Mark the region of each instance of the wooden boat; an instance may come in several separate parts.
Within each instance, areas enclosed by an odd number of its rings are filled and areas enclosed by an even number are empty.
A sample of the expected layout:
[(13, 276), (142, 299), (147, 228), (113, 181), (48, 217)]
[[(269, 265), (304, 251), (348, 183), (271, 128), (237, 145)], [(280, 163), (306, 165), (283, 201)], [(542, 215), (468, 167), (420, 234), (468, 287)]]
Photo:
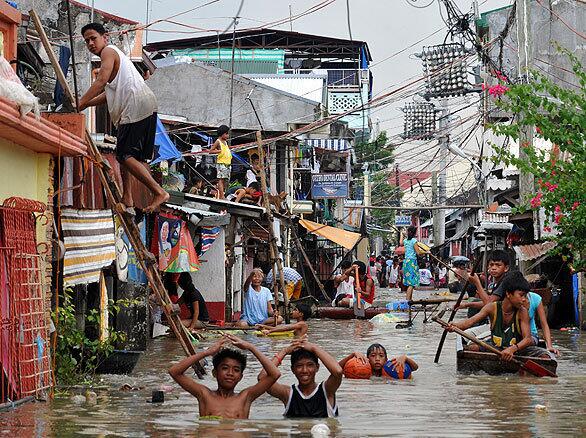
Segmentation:
[[(464, 350), (463, 345), (463, 337), (457, 336), (456, 346), (457, 354), (457, 371), (464, 374), (475, 374), (483, 372), (492, 375), (497, 375), (518, 373), (520, 368), (519, 366), (512, 362), (508, 362), (502, 361), (498, 355), (490, 352), (479, 352)], [(545, 368), (555, 373), (557, 368), (557, 361), (553, 359), (536, 358), (532, 357), (514, 356), (521, 360), (526, 360), (530, 359)], [(490, 336), (490, 326), (487, 324), (467, 330), (477, 337), (486, 341)]]
[[(490, 352), (478, 352), (463, 350), (457, 351), (457, 371), (464, 374), (476, 374), (482, 372), (492, 375), (498, 375), (515, 373), (519, 372), (520, 367), (514, 363), (502, 361), (498, 355)], [(555, 373), (557, 368), (557, 361), (553, 359), (533, 358), (518, 356), (514, 356), (521, 360), (525, 360), (530, 359), (545, 368)]]
[[(353, 319), (357, 317), (355, 317), (353, 308), (338, 307), (324, 306), (319, 306), (317, 313), (317, 317), (321, 318), (338, 319)], [(384, 307), (371, 307), (366, 309), (365, 310), (365, 318), (369, 319), (379, 314), (383, 313), (387, 313), (390, 311)]]

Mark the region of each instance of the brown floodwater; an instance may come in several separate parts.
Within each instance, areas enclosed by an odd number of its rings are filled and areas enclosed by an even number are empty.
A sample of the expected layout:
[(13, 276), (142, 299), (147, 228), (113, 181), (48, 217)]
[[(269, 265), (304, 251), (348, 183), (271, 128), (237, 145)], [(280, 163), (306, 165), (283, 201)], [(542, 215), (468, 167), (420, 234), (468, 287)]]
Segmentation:
[[(25, 404), (10, 412), (0, 413), (0, 434), (11, 437), (80, 436), (161, 437), (182, 436), (223, 437), (272, 437), (309, 436), (312, 426), (321, 422), (329, 426), (332, 436), (504, 436), (537, 437), (586, 436), (586, 387), (585, 336), (576, 331), (553, 331), (554, 341), (563, 355), (559, 358), (558, 379), (509, 376), (461, 375), (456, 372), (455, 357), (455, 335), (449, 335), (439, 364), (432, 363), (442, 328), (433, 323), (424, 324), (420, 314), (412, 328), (396, 329), (394, 324), (374, 325), (366, 321), (310, 320), (310, 340), (321, 345), (338, 359), (355, 350), (365, 351), (370, 343), (379, 342), (386, 346), (391, 356), (406, 353), (418, 362), (419, 368), (410, 381), (344, 380), (337, 394), (340, 417), (332, 420), (287, 420), (282, 417), (283, 404), (266, 394), (253, 403), (249, 420), (227, 421), (199, 420), (197, 401), (173, 382), (166, 371), (170, 364), (182, 358), (184, 354), (176, 340), (161, 338), (154, 340), (130, 376), (102, 376), (101, 384), (109, 388), (98, 391), (97, 405), (75, 404), (66, 395), (50, 401)], [(287, 340), (249, 337), (264, 353), (271, 356), (285, 344)], [(259, 371), (259, 363), (249, 358), (250, 365), (240, 386), (244, 387), (254, 382)], [(163, 387), (172, 391), (165, 393), (165, 403), (149, 404), (151, 391)], [(281, 367), (283, 383), (294, 383), (287, 359)], [(142, 388), (137, 391), (122, 391), (118, 389), (125, 383)], [(203, 382), (215, 388), (210, 372)], [(319, 380), (328, 376), (323, 366), (319, 373)], [(203, 348), (210, 341), (200, 343)], [(425, 294), (416, 292), (416, 298)]]

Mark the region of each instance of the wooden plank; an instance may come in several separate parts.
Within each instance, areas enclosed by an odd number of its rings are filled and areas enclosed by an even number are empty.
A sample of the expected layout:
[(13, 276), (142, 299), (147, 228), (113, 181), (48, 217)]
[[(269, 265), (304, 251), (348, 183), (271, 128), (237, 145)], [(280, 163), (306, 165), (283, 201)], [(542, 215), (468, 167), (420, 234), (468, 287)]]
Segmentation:
[[(143, 243), (138, 229), (132, 218), (125, 214), (121, 203), (122, 195), (117, 183), (112, 178), (109, 172), (109, 166), (102, 156), (94, 142), (88, 129), (86, 127), (86, 139), (88, 143), (90, 155), (96, 166), (103, 186), (114, 211), (118, 216), (130, 242), (134, 249), (140, 265), (147, 277), (148, 282), (159, 301), (170, 325), (175, 335), (179, 341), (185, 353), (190, 356), (195, 354), (195, 348), (190, 340), (191, 336), (181, 322), (179, 315), (175, 314), (171, 311), (172, 303), (163, 284), (156, 265), (154, 256), (147, 250)], [(37, 13), (32, 9), (29, 13), (33, 21), (59, 81), (71, 103), (75, 106), (75, 98), (69, 86), (57, 60), (52, 50), (51, 46)], [(206, 372), (202, 362), (194, 365), (194, 370), (200, 379)]]

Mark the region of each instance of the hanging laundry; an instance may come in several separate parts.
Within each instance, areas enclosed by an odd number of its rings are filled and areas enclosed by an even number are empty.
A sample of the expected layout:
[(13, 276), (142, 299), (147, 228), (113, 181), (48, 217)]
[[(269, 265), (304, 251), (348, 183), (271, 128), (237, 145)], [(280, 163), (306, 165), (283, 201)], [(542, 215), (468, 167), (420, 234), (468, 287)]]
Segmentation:
[(199, 259), (195, 250), (192, 239), (185, 221), (178, 217), (168, 214), (160, 213), (156, 220), (155, 235), (153, 238), (158, 247), (159, 269), (165, 272), (195, 272), (199, 270)]
[(111, 210), (89, 210), (61, 209), (61, 222), (65, 247), (64, 268), (64, 282), (69, 285), (84, 284), (98, 282), (101, 269), (110, 265), (116, 258), (115, 248), (114, 223)]
[(199, 252), (199, 257), (203, 256), (203, 254), (209, 250), (212, 245), (219, 235), (222, 227), (201, 227), (201, 248)]

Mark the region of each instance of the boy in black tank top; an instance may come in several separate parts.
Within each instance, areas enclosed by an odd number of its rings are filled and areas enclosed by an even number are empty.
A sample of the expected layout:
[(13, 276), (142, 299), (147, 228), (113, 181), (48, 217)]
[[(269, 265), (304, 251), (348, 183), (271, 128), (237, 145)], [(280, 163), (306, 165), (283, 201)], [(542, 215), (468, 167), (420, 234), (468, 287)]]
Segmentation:
[[(291, 369), (299, 382), (290, 386), (276, 383), (266, 392), (282, 401), (285, 406), (284, 416), (290, 418), (319, 418), (336, 417), (338, 413), (335, 394), (342, 381), (342, 369), (334, 358), (318, 346), (309, 342), (305, 339), (300, 339), (293, 342), (274, 356), (273, 363), (278, 366), (287, 354), (291, 354)], [(318, 384), (315, 380), (320, 360), (330, 372), (330, 376), (324, 381)], [(259, 379), (264, 378), (264, 371), (259, 374)]]

